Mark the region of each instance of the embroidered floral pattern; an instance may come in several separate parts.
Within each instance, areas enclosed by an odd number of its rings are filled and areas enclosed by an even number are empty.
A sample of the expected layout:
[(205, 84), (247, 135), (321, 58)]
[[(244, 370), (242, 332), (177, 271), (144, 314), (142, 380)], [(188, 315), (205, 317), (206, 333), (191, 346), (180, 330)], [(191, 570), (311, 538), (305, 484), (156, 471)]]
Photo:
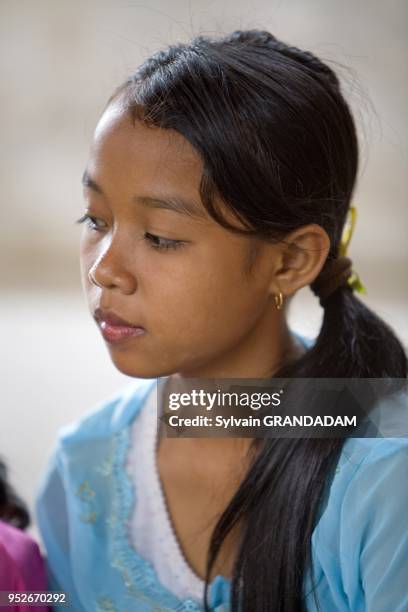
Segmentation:
[(107, 597), (100, 597), (97, 601), (96, 603), (98, 612), (117, 612), (117, 609), (114, 604), (111, 598)]
[(97, 519), (97, 514), (95, 508), (95, 494), (94, 490), (90, 487), (89, 481), (85, 481), (81, 483), (76, 492), (76, 496), (79, 498), (83, 505), (83, 510), (79, 516), (80, 520), (85, 523), (95, 523)]
[[(161, 585), (158, 579), (154, 568), (147, 560), (143, 559), (131, 545), (127, 535), (127, 525), (134, 501), (134, 493), (132, 484), (126, 472), (125, 462), (130, 440), (129, 426), (114, 435), (109, 456), (105, 463), (105, 471), (99, 467), (99, 472), (112, 479), (113, 496), (110, 515), (107, 520), (113, 532), (114, 552), (111, 566), (121, 574), (127, 595), (130, 600), (142, 602), (152, 611), (161, 612), (202, 612), (203, 608), (192, 599), (180, 600)], [(164, 606), (161, 602), (166, 602)]]

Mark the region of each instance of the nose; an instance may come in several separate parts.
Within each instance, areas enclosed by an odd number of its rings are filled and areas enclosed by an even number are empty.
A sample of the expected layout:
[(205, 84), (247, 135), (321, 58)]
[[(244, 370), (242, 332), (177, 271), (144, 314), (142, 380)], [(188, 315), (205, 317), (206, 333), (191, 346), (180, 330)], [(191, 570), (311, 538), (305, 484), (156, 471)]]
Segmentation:
[(123, 258), (114, 246), (112, 241), (106, 250), (101, 253), (88, 271), (88, 279), (94, 285), (106, 289), (117, 289), (121, 292), (128, 295), (132, 294), (137, 289), (137, 282), (134, 274), (127, 266)]

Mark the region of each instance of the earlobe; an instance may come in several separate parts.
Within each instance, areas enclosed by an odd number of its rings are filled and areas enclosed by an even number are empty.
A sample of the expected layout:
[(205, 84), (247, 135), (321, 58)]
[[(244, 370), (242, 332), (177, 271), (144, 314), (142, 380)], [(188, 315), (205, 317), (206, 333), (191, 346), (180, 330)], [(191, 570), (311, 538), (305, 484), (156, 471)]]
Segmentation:
[(279, 265), (275, 272), (274, 282), (271, 286), (271, 290), (275, 295), (279, 290), (286, 296), (292, 295), (299, 289), (312, 283), (318, 275), (324, 264), (330, 249), (330, 240), (325, 230), (320, 226), (316, 224), (310, 224), (297, 229), (285, 237), (284, 241), (280, 242)]

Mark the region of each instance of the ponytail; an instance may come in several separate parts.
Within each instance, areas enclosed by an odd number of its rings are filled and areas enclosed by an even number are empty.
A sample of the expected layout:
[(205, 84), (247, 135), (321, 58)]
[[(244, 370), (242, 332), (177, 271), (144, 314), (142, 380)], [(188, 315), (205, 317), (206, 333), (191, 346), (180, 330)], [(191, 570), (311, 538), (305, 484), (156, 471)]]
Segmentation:
[(300, 358), (298, 362), (289, 368), (292, 372), (292, 377), (333, 378), (407, 378), (407, 357), (403, 347), (391, 328), (360, 300), (350, 288), (341, 287), (323, 302), (324, 313), (322, 325), (314, 346)]
[[(214, 531), (210, 547), (207, 571), (207, 583), (222, 543), (238, 520), (245, 515), (245, 525), (234, 570), (231, 598), (232, 610), (267, 612), (299, 612), (304, 608), (302, 603), (305, 571), (310, 570), (313, 582), (313, 570), (311, 555), (311, 537), (318, 518), (318, 509), (325, 489), (332, 476), (344, 443), (345, 439), (280, 439), (255, 440), (254, 445), (258, 453), (243, 482), (221, 517)], [(322, 327), (314, 345), (295, 362), (275, 373), (275, 378), (407, 378), (407, 356), (401, 344), (389, 326), (361, 302), (348, 287), (340, 287), (323, 302), (324, 314)]]

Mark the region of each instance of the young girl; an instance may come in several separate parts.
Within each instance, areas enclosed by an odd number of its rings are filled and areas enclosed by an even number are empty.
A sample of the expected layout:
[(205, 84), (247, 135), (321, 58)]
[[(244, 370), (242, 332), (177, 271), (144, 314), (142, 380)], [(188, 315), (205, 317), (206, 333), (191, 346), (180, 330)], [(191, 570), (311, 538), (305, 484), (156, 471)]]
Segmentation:
[[(28, 591), (41, 591), (46, 589), (46, 580), (44, 564), (37, 543), (23, 531), (29, 525), (30, 519), (28, 512), (25, 506), (15, 493), (8, 481), (6, 465), (0, 460), (0, 595), (2, 591), (4, 596), (0, 603), (0, 608), (4, 609), (1, 603), (10, 603), (7, 593), (19, 593), (24, 594)], [(44, 605), (32, 606), (25, 604), (24, 606), (17, 604), (7, 606), (7, 610), (17, 612), (35, 609), (39, 612), (46, 612), (49, 608)]]
[[(179, 382), (192, 378), (407, 378), (407, 358), (394, 332), (354, 295), (359, 283), (341, 240), (356, 180), (358, 148), (354, 123), (334, 72), (313, 55), (280, 42), (268, 32), (251, 30), (216, 39), (198, 37), (189, 44), (176, 44), (148, 59), (112, 96), (98, 124), (83, 180), (87, 207), (81, 249), (83, 284), (90, 310), (118, 370), (138, 380), (62, 433), (38, 498), (38, 518), (47, 552), (52, 585), (67, 592), (73, 610), (151, 611), (240, 610), (247, 612), (341, 611), (400, 612), (408, 610), (407, 486), (408, 446), (407, 439), (320, 439), (174, 438), (157, 436), (156, 378)], [(312, 342), (294, 334), (287, 325), (287, 307), (298, 290), (310, 284), (325, 311), (319, 336)]]

